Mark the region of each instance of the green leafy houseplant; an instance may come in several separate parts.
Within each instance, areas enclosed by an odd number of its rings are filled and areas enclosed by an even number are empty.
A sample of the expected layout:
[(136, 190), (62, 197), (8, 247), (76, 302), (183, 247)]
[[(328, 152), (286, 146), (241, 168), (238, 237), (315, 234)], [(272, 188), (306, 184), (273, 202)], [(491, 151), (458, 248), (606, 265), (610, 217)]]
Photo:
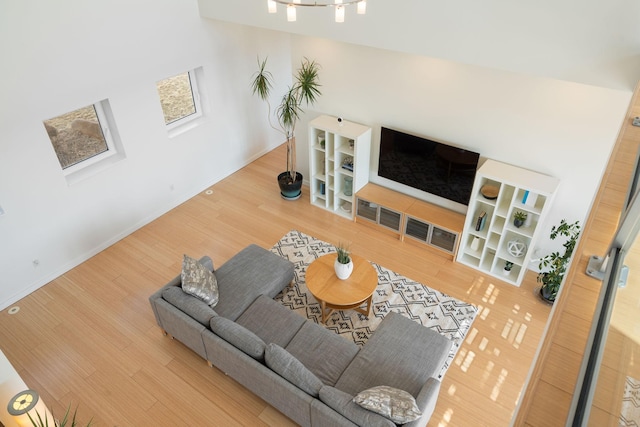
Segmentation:
[(553, 241), (559, 236), (563, 236), (568, 239), (563, 243), (564, 251), (561, 255), (559, 251), (553, 252), (540, 260), (539, 265), (540, 272), (537, 277), (538, 282), (542, 284), (540, 292), (543, 298), (548, 301), (555, 301), (567, 268), (572, 256), (581, 231), (579, 220), (572, 223), (568, 223), (563, 219), (558, 226), (552, 226), (550, 237)]
[(507, 261), (506, 260), (504, 270), (507, 271), (511, 271), (511, 270), (513, 266), (513, 262)]
[[(301, 61), (301, 65), (295, 72), (292, 86), (289, 87), (282, 97), (279, 106), (275, 109), (275, 114), (279, 127), (274, 126), (272, 122), (272, 112), (269, 97), (273, 84), (273, 75), (266, 69), (267, 59), (262, 60), (258, 59), (258, 70), (254, 75), (251, 83), (252, 93), (257, 95), (269, 105), (268, 117), (271, 127), (285, 135), (287, 151), (286, 174), (279, 174), (279, 180), (286, 184), (292, 184), (302, 180), (302, 175), (296, 171), (295, 129), (298, 120), (303, 111), (302, 105), (313, 105), (321, 94), (319, 80), (319, 64), (306, 58)], [(284, 190), (281, 182), (281, 191)]]
[(344, 264), (348, 264), (350, 261), (350, 250), (348, 246), (342, 243), (339, 243), (336, 247), (337, 255), (337, 259), (339, 263)]
[(519, 227), (523, 225), (527, 218), (527, 213), (522, 211), (515, 211), (513, 217), (514, 215), (514, 226)]
[[(34, 427), (75, 427), (84, 426), (89, 427), (93, 424), (91, 419), (86, 425), (80, 423), (77, 419), (77, 407), (74, 411), (72, 415), (70, 412), (71, 406), (69, 406), (66, 411), (62, 419), (59, 420), (54, 418), (53, 423), (49, 423), (49, 417), (41, 415), (37, 410), (33, 418), (30, 413), (27, 413), (30, 421)], [(53, 417), (53, 414), (50, 415)]]

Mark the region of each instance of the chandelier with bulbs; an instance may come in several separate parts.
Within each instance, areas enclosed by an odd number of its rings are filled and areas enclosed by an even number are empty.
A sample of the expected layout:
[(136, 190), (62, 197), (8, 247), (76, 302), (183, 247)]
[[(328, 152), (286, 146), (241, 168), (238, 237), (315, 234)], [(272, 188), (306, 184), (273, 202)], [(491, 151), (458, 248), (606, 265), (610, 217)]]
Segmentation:
[(335, 22), (341, 23), (344, 22), (345, 14), (345, 6), (356, 4), (358, 14), (366, 14), (366, 0), (322, 0), (318, 1), (310, 0), (267, 0), (269, 13), (277, 13), (277, 3), (279, 3), (287, 6), (287, 19), (290, 23), (296, 21), (296, 7), (335, 7)]

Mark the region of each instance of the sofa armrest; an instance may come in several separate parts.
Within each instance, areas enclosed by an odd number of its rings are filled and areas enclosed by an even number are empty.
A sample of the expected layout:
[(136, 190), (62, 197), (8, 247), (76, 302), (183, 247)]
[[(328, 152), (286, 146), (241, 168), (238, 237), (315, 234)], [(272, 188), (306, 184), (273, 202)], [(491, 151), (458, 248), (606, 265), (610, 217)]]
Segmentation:
[[(155, 301), (162, 299), (162, 295), (165, 289), (174, 286), (181, 286), (181, 274), (179, 274), (175, 277), (165, 285), (155, 292), (149, 297), (149, 301), (155, 316), (157, 324), (164, 330), (165, 328), (162, 323), (161, 318), (157, 310)], [(207, 268), (214, 272), (214, 267), (213, 262), (211, 258), (207, 256), (203, 256), (199, 261)]]
[(436, 378), (429, 377), (421, 389), (416, 399), (416, 403), (422, 412), (422, 416), (418, 419), (409, 423), (404, 424), (403, 427), (422, 427), (426, 425), (434, 412), (441, 384)]

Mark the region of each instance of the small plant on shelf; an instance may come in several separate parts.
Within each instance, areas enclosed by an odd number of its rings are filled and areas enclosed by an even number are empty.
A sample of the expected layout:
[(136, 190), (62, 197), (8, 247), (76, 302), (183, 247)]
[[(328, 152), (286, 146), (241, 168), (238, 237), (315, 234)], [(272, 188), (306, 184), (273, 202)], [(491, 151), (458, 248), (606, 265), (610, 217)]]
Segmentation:
[(505, 261), (504, 272), (503, 270), (504, 275), (510, 275), (513, 266), (513, 262), (509, 261)]
[(524, 224), (528, 216), (526, 212), (522, 211), (515, 211), (513, 217), (514, 215), (514, 225), (519, 228), (520, 227)]

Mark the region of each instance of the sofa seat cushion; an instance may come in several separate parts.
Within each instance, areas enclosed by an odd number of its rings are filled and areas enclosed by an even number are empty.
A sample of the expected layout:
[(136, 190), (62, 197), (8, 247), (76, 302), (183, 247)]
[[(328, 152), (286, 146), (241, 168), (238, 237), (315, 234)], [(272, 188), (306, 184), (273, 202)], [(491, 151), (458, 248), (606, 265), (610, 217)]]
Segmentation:
[(265, 295), (260, 295), (240, 316), (235, 322), (253, 332), (267, 344), (274, 343), (284, 348), (307, 320)]
[(330, 386), (325, 385), (320, 390), (319, 395), (319, 399), (328, 406), (343, 416), (359, 426), (376, 427), (395, 427), (394, 423), (388, 419), (376, 413), (363, 408), (352, 401), (354, 396)]
[(219, 301), (215, 309), (218, 314), (231, 320), (236, 320), (259, 295), (266, 295), (273, 298), (285, 287), (290, 283), (293, 278), (294, 267), (291, 262), (256, 245), (250, 245), (231, 258), (214, 272), (218, 281)]
[(248, 329), (230, 320), (220, 316), (214, 316), (210, 322), (212, 331), (219, 336), (246, 354), (257, 360), (262, 361), (264, 358), (266, 343)]
[(314, 397), (318, 397), (320, 389), (323, 385), (321, 381), (299, 361), (284, 349), (276, 344), (271, 343), (267, 345), (265, 352), (265, 362), (268, 367), (288, 381), (302, 390), (306, 393)]
[(437, 376), (444, 363), (453, 343), (445, 337), (399, 314), (391, 312), (383, 320), (377, 329), (345, 370), (336, 384), (336, 388), (353, 395), (375, 386), (385, 385), (409, 392), (412, 396), (416, 397), (428, 378)]
[(180, 310), (204, 326), (209, 327), (210, 319), (218, 314), (206, 303), (202, 300), (191, 295), (183, 291), (181, 287), (177, 286), (167, 286), (162, 292), (162, 298), (166, 301)]
[(326, 384), (331, 386), (335, 385), (340, 376), (359, 351), (359, 347), (352, 342), (310, 321), (306, 321), (285, 348)]
[(353, 398), (355, 403), (364, 408), (377, 413), (389, 419), (397, 424), (402, 424), (414, 421), (420, 418), (422, 414), (413, 396), (405, 391), (385, 386), (377, 386), (361, 392)]

